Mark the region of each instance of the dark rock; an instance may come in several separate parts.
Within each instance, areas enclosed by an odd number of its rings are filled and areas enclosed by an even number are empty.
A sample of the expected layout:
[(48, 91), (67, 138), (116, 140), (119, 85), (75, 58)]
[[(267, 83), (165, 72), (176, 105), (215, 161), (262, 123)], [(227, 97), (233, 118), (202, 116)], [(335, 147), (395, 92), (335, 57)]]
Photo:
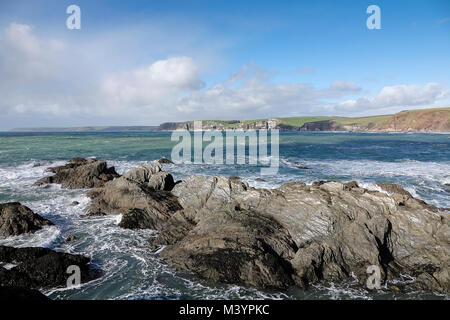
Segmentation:
[(308, 167), (299, 165), (296, 165), (295, 168), (304, 170), (309, 169)]
[(46, 162), (38, 162), (34, 163), (32, 167), (33, 167), (33, 168), (42, 166), (47, 165), (49, 165), (53, 163), (50, 161)]
[(263, 182), (267, 181), (261, 178), (256, 178), (255, 181)]
[(76, 236), (72, 234), (72, 235), (67, 236), (65, 240), (67, 242), (71, 242), (77, 240), (77, 237)]
[(345, 183), (344, 186), (349, 189), (358, 188), (359, 188), (359, 186), (356, 181), (352, 181)]
[(0, 237), (6, 237), (10, 236), (19, 235), (23, 233), (32, 233), (40, 229), (44, 226), (54, 225), (53, 223), (46, 219), (36, 214), (30, 209), (27, 207), (22, 205), (18, 202), (12, 202), (10, 203), (6, 203), (0, 204)]
[(51, 299), (46, 296), (39, 291), (35, 289), (28, 289), (20, 287), (4, 286), (0, 286), (0, 301), (9, 301), (13, 302), (22, 301), (32, 301), (41, 302), (50, 301)]
[(79, 205), (79, 202), (78, 201), (74, 201), (70, 204), (73, 206), (75, 206)]
[(45, 184), (50, 184), (54, 183), (59, 184), (64, 188), (75, 189), (101, 187), (107, 182), (119, 176), (113, 167), (108, 168), (105, 161), (98, 161), (94, 159), (74, 158), (64, 165), (56, 167), (48, 168), (47, 171), (55, 174), (52, 176), (42, 178), (35, 182), (34, 186), (39, 186)]
[(65, 286), (70, 275), (67, 272), (67, 268), (72, 265), (79, 266), (81, 273), (81, 282), (87, 282), (101, 275), (101, 272), (90, 265), (90, 259), (84, 256), (58, 252), (52, 250), (47, 248), (17, 248), (4, 246), (0, 246), (0, 261), (4, 263), (10, 263), (16, 266), (8, 270), (0, 266), (0, 285), (4, 286), (23, 287), (31, 289), (44, 288), (49, 288)]
[(174, 163), (170, 160), (166, 158), (162, 158), (157, 161), (161, 164), (172, 164)]
[(154, 174), (153, 174), (147, 183), (148, 187), (152, 188), (156, 190), (163, 190), (168, 191), (172, 190), (175, 185), (175, 183), (173, 177), (170, 173), (164, 172), (158, 172)]

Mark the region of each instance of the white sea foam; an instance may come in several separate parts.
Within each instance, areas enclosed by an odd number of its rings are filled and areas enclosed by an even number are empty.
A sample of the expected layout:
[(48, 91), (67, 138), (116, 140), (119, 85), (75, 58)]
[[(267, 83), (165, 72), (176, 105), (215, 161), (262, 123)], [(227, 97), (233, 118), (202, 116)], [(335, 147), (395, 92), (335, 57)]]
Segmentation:
[[(33, 182), (47, 174), (45, 170), (50, 164), (34, 167), (34, 161), (17, 166), (0, 166), (0, 195), (8, 195), (8, 201), (20, 201), (30, 207), (33, 211), (54, 222), (56, 226), (46, 227), (35, 233), (0, 240), (0, 244), (23, 247), (28, 246), (43, 246), (66, 252), (81, 254), (91, 257), (93, 264), (98, 264), (105, 273), (101, 278), (82, 285), (79, 289), (61, 288), (45, 292), (53, 298), (96, 299), (180, 299), (184, 298), (235, 299), (283, 299), (301, 296), (307, 299), (320, 297), (341, 299), (346, 298), (368, 299), (372, 297), (370, 293), (356, 286), (344, 284), (316, 287), (316, 291), (296, 293), (265, 292), (233, 285), (215, 285), (199, 279), (190, 273), (180, 273), (164, 264), (158, 259), (157, 254), (148, 250), (148, 242), (157, 234), (151, 230), (127, 230), (116, 226), (121, 220), (121, 215), (112, 215), (97, 217), (85, 217), (83, 211), (90, 201), (86, 194), (86, 190), (66, 190), (54, 185), (47, 187), (32, 187)], [(164, 165), (165, 170), (172, 172), (176, 180), (183, 179), (192, 174), (213, 175), (239, 175), (252, 186), (264, 188), (273, 188), (290, 181), (297, 180), (308, 182), (327, 179), (357, 180), (360, 185), (372, 189), (377, 189), (376, 182), (392, 182), (400, 184), (413, 194), (449, 207), (448, 194), (443, 193), (442, 184), (449, 182), (450, 164), (412, 161), (392, 162), (362, 161), (316, 161), (296, 159), (282, 159), (280, 170), (276, 176), (266, 176), (259, 179), (259, 169), (253, 166), (174, 164)], [(122, 160), (108, 161), (108, 165), (114, 165), (120, 174), (140, 165), (151, 161), (128, 161), (125, 156)], [(75, 235), (76, 239), (70, 242), (63, 240), (69, 235)], [(299, 163), (311, 169), (303, 170), (295, 168)], [(80, 205), (72, 206), (72, 201), (78, 201)], [(50, 165), (62, 165), (63, 160)]]

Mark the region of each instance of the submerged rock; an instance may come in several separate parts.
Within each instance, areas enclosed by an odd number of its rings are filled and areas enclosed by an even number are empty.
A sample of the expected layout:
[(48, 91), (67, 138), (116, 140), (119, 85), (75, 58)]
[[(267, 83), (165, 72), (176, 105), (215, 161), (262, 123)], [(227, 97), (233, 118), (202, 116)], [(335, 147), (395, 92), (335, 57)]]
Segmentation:
[(16, 236), (25, 233), (32, 233), (40, 229), (44, 226), (54, 225), (53, 223), (46, 219), (34, 213), (32, 210), (18, 202), (11, 202), (9, 203), (4, 203), (0, 204), (0, 237)]
[(98, 161), (94, 159), (74, 158), (66, 164), (62, 166), (48, 168), (47, 171), (54, 173), (54, 175), (42, 178), (34, 183), (35, 186), (39, 186), (45, 184), (53, 184), (51, 183), (60, 184), (64, 188), (74, 189), (87, 188), (101, 187), (107, 182), (119, 176), (113, 167), (108, 168), (105, 161)]
[(13, 264), (14, 266), (8, 269), (0, 266), (0, 286), (5, 286), (22, 287), (30, 289), (51, 288), (65, 286), (70, 275), (67, 272), (67, 268), (72, 265), (79, 266), (81, 273), (81, 282), (87, 282), (101, 275), (101, 272), (90, 265), (90, 259), (84, 256), (58, 252), (52, 250), (47, 248), (17, 248), (4, 246), (0, 246), (0, 262), (5, 263)]

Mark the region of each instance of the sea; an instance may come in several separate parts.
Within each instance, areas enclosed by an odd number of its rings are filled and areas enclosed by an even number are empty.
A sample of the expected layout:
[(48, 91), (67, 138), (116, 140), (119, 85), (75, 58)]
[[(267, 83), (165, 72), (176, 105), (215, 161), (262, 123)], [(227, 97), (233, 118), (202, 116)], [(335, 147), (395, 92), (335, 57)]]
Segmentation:
[[(84, 217), (83, 209), (90, 203), (86, 190), (66, 190), (57, 185), (33, 187), (33, 182), (50, 173), (44, 172), (48, 167), (63, 164), (73, 157), (91, 157), (106, 161), (120, 173), (142, 164), (164, 157), (170, 159), (172, 149), (177, 142), (171, 140), (171, 134), (163, 132), (89, 133), (36, 133), (0, 132), (0, 202), (18, 201), (29, 207), (36, 213), (54, 222), (54, 226), (46, 227), (35, 233), (0, 239), (0, 245), (20, 247), (46, 247), (59, 251), (90, 256), (93, 263), (105, 272), (102, 277), (82, 285), (78, 288), (60, 288), (43, 291), (52, 299), (333, 299), (448, 299), (448, 295), (417, 291), (402, 293), (394, 293), (384, 287), (376, 291), (369, 291), (359, 286), (356, 277), (340, 283), (330, 283), (315, 285), (306, 290), (294, 287), (284, 291), (263, 291), (243, 286), (212, 283), (188, 272), (180, 272), (161, 262), (157, 254), (148, 249), (149, 240), (157, 235), (155, 230), (129, 230), (118, 227), (121, 215), (94, 217)], [(450, 149), (450, 134), (416, 133), (360, 133), (298, 132), (294, 133), (279, 133), (279, 171), (267, 176), (260, 176), (260, 165), (242, 164), (168, 164), (163, 169), (173, 174), (175, 180), (181, 180), (191, 175), (208, 175), (239, 176), (252, 186), (262, 188), (275, 188), (286, 182), (297, 181), (308, 183), (319, 180), (357, 181), (362, 187), (377, 190), (376, 183), (396, 183), (408, 190), (412, 195), (438, 207), (450, 208), (450, 185)], [(76, 235), (76, 241), (66, 242), (65, 238), (70, 235)], [(412, 277), (406, 276), (398, 281), (413, 281)], [(78, 206), (70, 205), (74, 201), (80, 202)]]

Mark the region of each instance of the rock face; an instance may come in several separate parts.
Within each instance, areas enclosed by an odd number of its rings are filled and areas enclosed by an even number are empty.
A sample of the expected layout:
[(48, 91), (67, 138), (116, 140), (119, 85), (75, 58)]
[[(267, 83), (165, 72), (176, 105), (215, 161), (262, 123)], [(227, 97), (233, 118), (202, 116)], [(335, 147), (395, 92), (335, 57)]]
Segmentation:
[(119, 178), (108, 182), (101, 188), (92, 189), (87, 195), (93, 199), (91, 203), (86, 210), (87, 215), (120, 214), (124, 214), (120, 226), (126, 228), (146, 228), (157, 229), (177, 211), (182, 209), (176, 197), (169, 192), (174, 187), (174, 181), (172, 175), (161, 171), (161, 165), (157, 160), (151, 164), (132, 169)]
[(32, 233), (40, 229), (44, 226), (54, 225), (53, 223), (46, 219), (36, 214), (29, 208), (17, 202), (13, 202), (7, 203), (0, 204), (0, 238), (5, 237), (19, 235), (23, 233)]
[(99, 270), (91, 267), (89, 263), (90, 259), (83, 256), (57, 252), (51, 250), (46, 248), (19, 248), (0, 246), (0, 262), (4, 264), (11, 264), (15, 266), (8, 269), (4, 267), (0, 267), (0, 286), (5, 286), (22, 287), (30, 289), (49, 288), (65, 286), (70, 275), (67, 272), (67, 268), (72, 265), (79, 266), (81, 273), (81, 282), (89, 281), (97, 277), (101, 274)]
[(50, 168), (46, 170), (55, 174), (52, 176), (42, 178), (35, 182), (34, 186), (39, 186), (45, 184), (53, 184), (51, 183), (60, 184), (64, 188), (74, 189), (87, 188), (101, 187), (107, 182), (119, 176), (113, 167), (108, 168), (105, 161), (98, 161), (94, 159), (74, 158), (64, 165)]
[(397, 185), (382, 186), (389, 194), (360, 188), (355, 182), (344, 184), (338, 181), (317, 183), (310, 186), (300, 183), (289, 183), (272, 190), (252, 188), (238, 179), (228, 179), (224, 177), (193, 176), (175, 186), (172, 191), (182, 208), (161, 219), (153, 217), (161, 222), (152, 224), (160, 232), (150, 246), (166, 245), (159, 255), (163, 260), (179, 269), (190, 270), (206, 278), (227, 283), (237, 283), (269, 288), (282, 288), (292, 285), (306, 287), (312, 283), (344, 280), (355, 275), (363, 285), (367, 278), (367, 268), (371, 265), (379, 266), (383, 280), (399, 279), (400, 274), (407, 274), (417, 279), (411, 286), (415, 288), (445, 292), (450, 291), (450, 228), (448, 218), (434, 207), (414, 198), (406, 191)]
[(21, 301), (41, 301), (43, 302), (52, 300), (46, 296), (38, 291), (39, 290), (15, 287), (5, 286), (0, 286), (0, 301), (10, 301), (14, 302)]

